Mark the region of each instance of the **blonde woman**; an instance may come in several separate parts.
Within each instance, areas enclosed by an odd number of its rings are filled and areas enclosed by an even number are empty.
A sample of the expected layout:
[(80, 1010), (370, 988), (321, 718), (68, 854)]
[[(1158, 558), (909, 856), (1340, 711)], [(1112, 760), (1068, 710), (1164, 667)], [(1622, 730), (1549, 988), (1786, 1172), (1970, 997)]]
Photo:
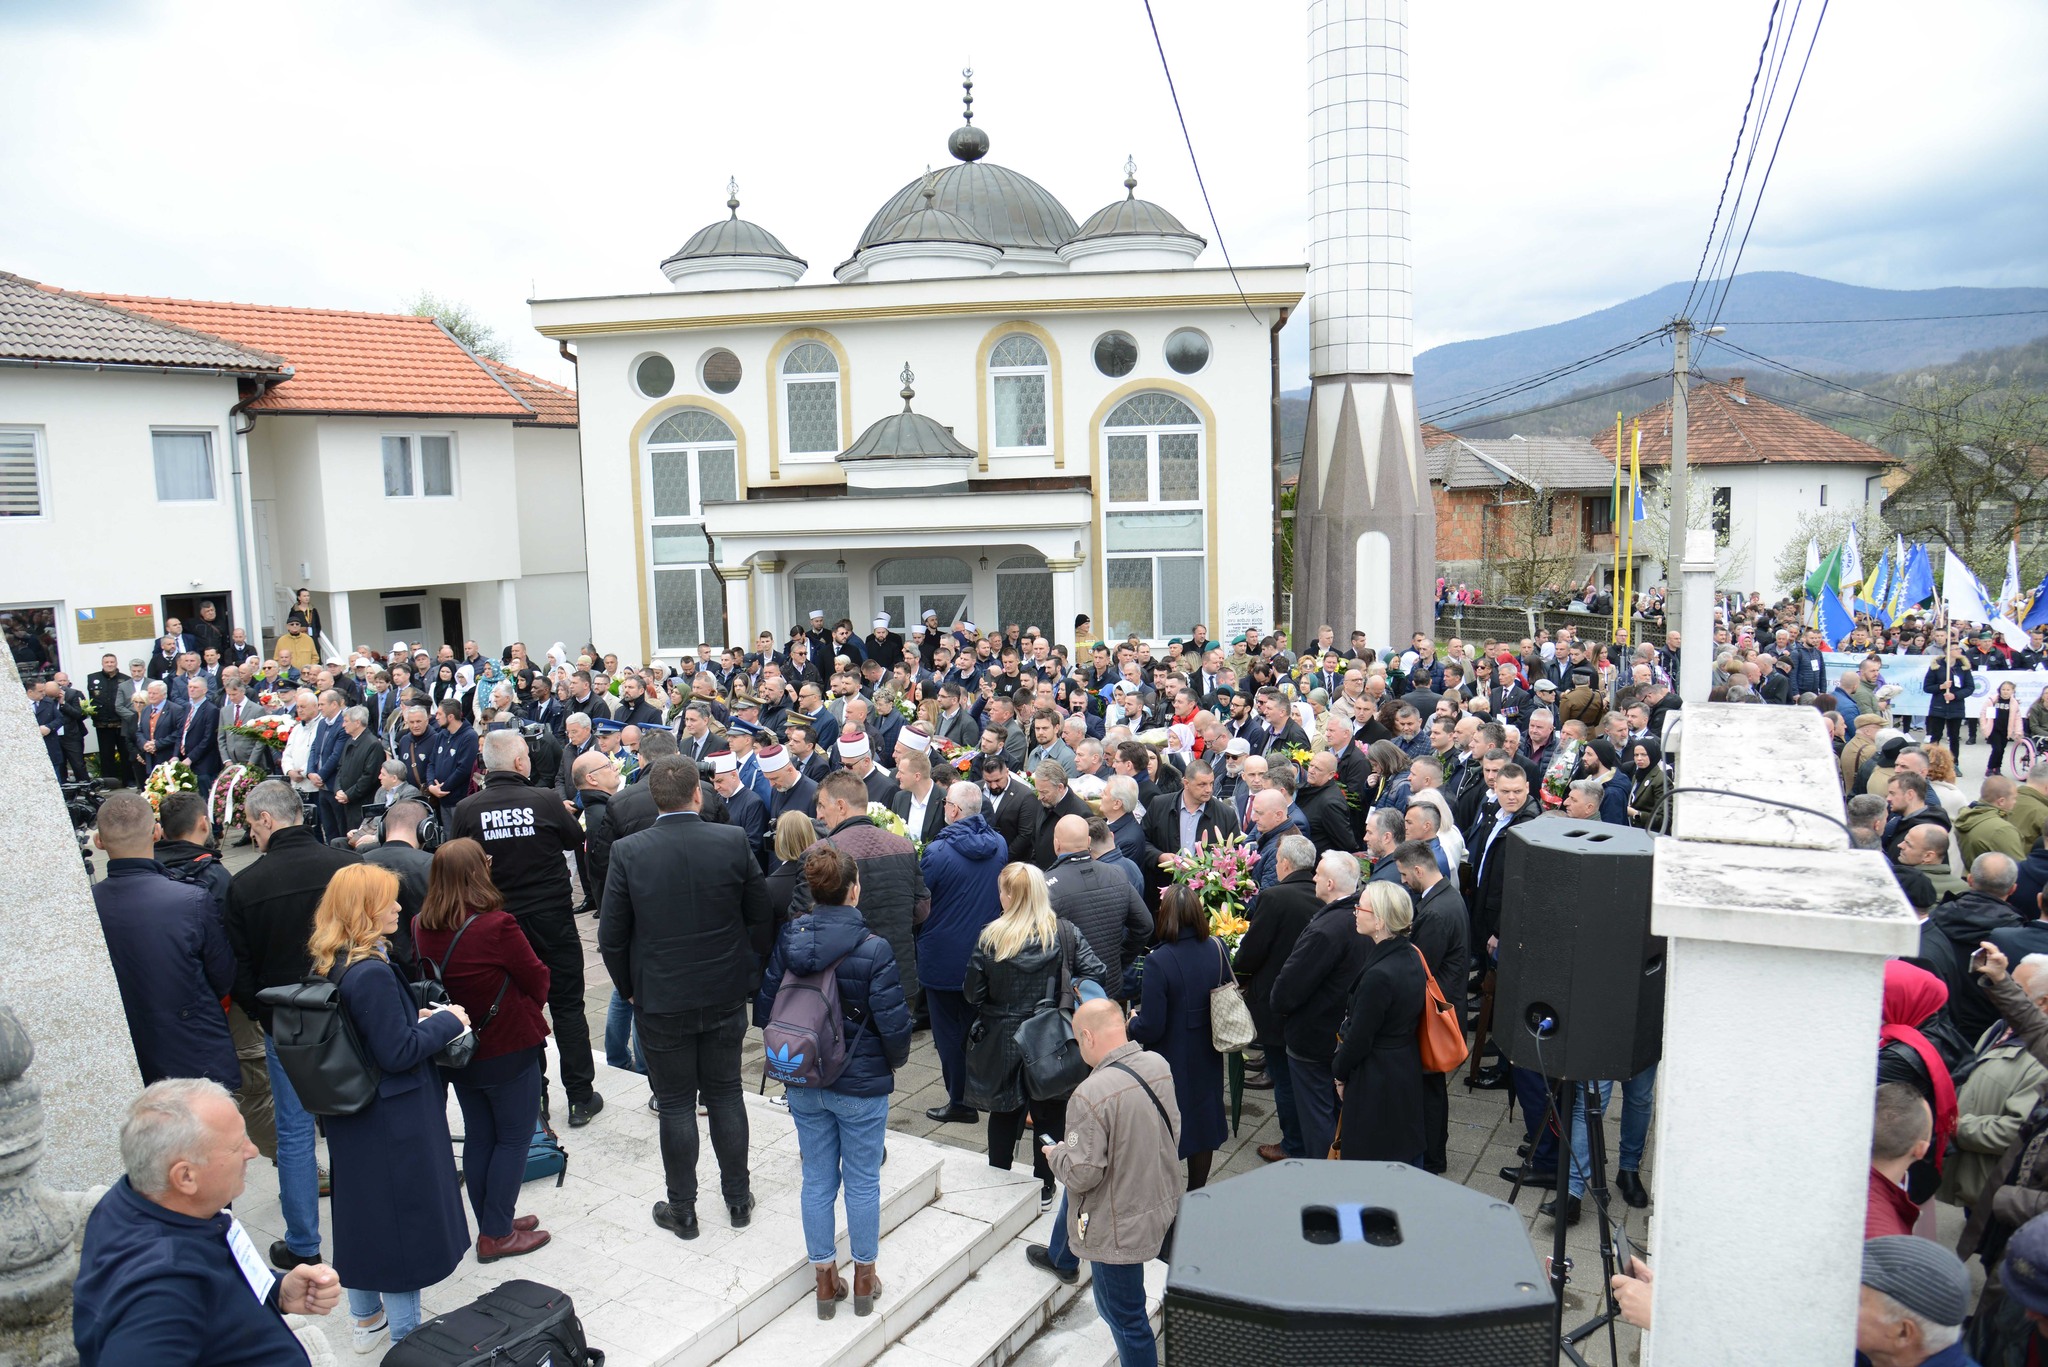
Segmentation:
[(420, 1289), (449, 1277), (471, 1245), (434, 1056), (470, 1026), (466, 1011), (455, 1005), (431, 1011), (418, 1008), (403, 976), (389, 959), (386, 939), (398, 930), (398, 877), (382, 867), (359, 863), (336, 871), (316, 912), (307, 951), (312, 964), (337, 980), (341, 1002), (368, 1061), (382, 1074), (375, 1101), (354, 1115), (326, 1117), (332, 1188), (333, 1266), (348, 1294), (356, 1350), (368, 1354), (386, 1332), (397, 1343), (420, 1323)]
[(1343, 1159), (1405, 1162), (1420, 1167), (1424, 1156), (1424, 1086), (1417, 1030), (1426, 995), (1424, 959), (1408, 935), (1414, 917), (1409, 892), (1399, 883), (1378, 880), (1364, 886), (1355, 909), (1355, 929), (1372, 942), (1349, 1001), (1343, 1035), (1331, 1064), (1341, 1108), (1341, 1152)]
[(1058, 995), (1062, 964), (1075, 982), (1085, 979), (1100, 984), (1107, 969), (1071, 923), (1057, 918), (1050, 905), (1044, 874), (1034, 865), (1013, 862), (1002, 870), (997, 883), (1001, 914), (983, 929), (970, 956), (961, 988), (966, 1005), (977, 1014), (968, 1036), (966, 1104), (988, 1112), (988, 1157), (990, 1166), (1009, 1171), (1027, 1109), (1034, 1129), (1033, 1163), (1042, 1185), (1042, 1206), (1049, 1208), (1054, 1182), (1040, 1152), (1046, 1137), (1062, 1138), (1067, 1098), (1033, 1098), (1026, 1093), (1021, 1058), (1014, 1039), (1017, 1028), (1045, 1001)]

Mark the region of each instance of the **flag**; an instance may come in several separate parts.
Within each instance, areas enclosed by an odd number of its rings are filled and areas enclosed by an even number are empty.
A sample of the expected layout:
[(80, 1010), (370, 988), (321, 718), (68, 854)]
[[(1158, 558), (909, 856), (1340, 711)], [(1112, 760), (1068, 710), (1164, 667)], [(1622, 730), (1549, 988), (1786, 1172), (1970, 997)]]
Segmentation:
[(2016, 539), (2009, 543), (2006, 570), (1997, 605), (2001, 612), (2008, 613), (2014, 611), (2022, 596), (2023, 591), (2020, 579), (2017, 543)]
[(1632, 522), (1644, 522), (1647, 516), (1643, 497), (1639, 458), (1641, 437), (1641, 426), (1639, 421), (1633, 430), (1633, 442), (1630, 457), (1629, 481), (1633, 494)]
[(1995, 614), (1981, 584), (1973, 573), (1951, 548), (1944, 548), (1945, 562), (1942, 582), (1943, 596), (1950, 621), (1989, 624)]
[(1830, 649), (1839, 649), (1855, 629), (1855, 621), (1839, 597), (1831, 592), (1818, 596), (1818, 625)]
[(2048, 574), (2044, 574), (2042, 582), (2035, 590), (2020, 622), (2023, 628), (2029, 630), (2039, 625), (2048, 625)]
[(1842, 578), (1843, 549), (1839, 547), (1823, 560), (1817, 559), (1817, 548), (1810, 549), (1809, 556), (1816, 561), (1806, 577), (1804, 588), (1806, 596), (1811, 599), (1837, 596)]
[(1890, 588), (1891, 569), (1890, 552), (1888, 547), (1881, 555), (1878, 563), (1861, 587), (1856, 605), (1859, 610), (1877, 617), (1889, 626), (1890, 616), (1887, 605)]
[(1916, 544), (1907, 553), (1903, 566), (1898, 597), (1894, 607), (1895, 613), (1916, 607), (1934, 597), (1935, 588), (1930, 559), (1925, 544)]
[(1846, 601), (1853, 611), (1854, 595), (1860, 588), (1865, 578), (1854, 521), (1849, 524), (1846, 540), (1843, 545), (1840, 585)]

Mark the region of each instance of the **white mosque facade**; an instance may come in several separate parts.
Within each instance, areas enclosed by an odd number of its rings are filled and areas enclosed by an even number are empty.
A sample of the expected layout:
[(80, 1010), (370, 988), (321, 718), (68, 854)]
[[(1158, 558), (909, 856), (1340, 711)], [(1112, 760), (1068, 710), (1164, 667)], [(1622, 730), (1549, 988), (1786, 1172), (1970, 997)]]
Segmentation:
[(858, 626), (883, 613), (902, 631), (929, 613), (995, 630), (1014, 621), (1070, 643), (1077, 614), (1091, 616), (1097, 635), (1167, 640), (1204, 623), (1213, 637), (1273, 620), (1277, 331), (1304, 292), (1306, 268), (1198, 266), (1206, 242), (1126, 183), (1124, 195), (1081, 223), (1035, 181), (981, 159), (989, 142), (970, 119), (948, 142), (956, 161), (907, 183), (879, 209), (831, 284), (796, 285), (807, 266), (769, 231), (738, 217), (738, 202), (661, 265), (671, 288), (635, 295), (534, 301), (534, 326), (576, 351), (592, 639), (651, 661), (771, 630), (779, 640), (814, 608)]

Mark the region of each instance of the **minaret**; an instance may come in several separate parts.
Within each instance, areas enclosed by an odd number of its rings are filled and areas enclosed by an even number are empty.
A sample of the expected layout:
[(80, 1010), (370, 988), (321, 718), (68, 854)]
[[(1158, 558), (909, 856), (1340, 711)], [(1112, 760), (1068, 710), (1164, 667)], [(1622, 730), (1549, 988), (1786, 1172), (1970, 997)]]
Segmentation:
[(1341, 639), (1355, 626), (1383, 656), (1406, 648), (1412, 632), (1432, 629), (1436, 563), (1435, 519), (1413, 397), (1411, 279), (1407, 158), (1407, 0), (1310, 0), (1311, 172), (1310, 340), (1312, 392), (1296, 508), (1293, 624), (1302, 639), (1327, 622)]

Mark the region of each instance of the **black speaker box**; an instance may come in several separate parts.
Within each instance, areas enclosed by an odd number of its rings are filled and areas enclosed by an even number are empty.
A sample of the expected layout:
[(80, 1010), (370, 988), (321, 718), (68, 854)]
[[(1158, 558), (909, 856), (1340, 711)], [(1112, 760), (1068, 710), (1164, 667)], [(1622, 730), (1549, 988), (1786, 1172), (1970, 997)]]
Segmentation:
[(1629, 1079), (1661, 1057), (1665, 990), (1665, 941), (1650, 933), (1653, 837), (1632, 827), (1547, 816), (1512, 828), (1506, 835), (1503, 901), (1492, 1035), (1511, 1062), (1553, 1078), (1580, 1081)]
[(1164, 1302), (1165, 1360), (1175, 1367), (1549, 1367), (1556, 1362), (1552, 1298), (1523, 1222), (1509, 1204), (1403, 1164), (1291, 1159), (1187, 1194), (1180, 1208)]

